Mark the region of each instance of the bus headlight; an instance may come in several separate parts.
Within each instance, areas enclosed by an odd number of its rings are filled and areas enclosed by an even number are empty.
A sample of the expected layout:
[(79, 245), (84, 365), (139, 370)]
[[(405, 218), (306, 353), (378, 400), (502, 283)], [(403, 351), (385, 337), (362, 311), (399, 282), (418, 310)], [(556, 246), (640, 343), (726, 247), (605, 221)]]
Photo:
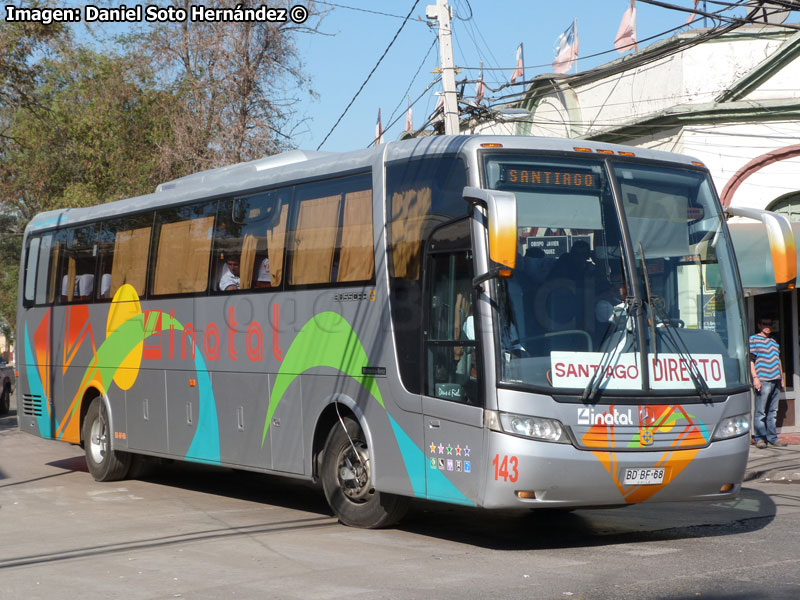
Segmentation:
[(539, 417), (518, 415), (510, 413), (499, 413), (500, 423), (504, 432), (519, 436), (552, 442), (561, 443), (569, 443), (569, 439), (562, 425), (558, 420)]
[(716, 429), (713, 438), (715, 440), (727, 439), (743, 435), (750, 431), (750, 414), (743, 414), (736, 416), (727, 418), (720, 422)]

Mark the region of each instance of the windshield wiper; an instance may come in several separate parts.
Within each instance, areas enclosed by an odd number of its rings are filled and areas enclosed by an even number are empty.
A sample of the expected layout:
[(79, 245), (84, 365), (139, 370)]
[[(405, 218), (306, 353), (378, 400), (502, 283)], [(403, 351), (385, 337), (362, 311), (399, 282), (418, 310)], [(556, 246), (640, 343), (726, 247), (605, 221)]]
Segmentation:
[(657, 351), (656, 328), (655, 319), (653, 316), (654, 309), (652, 299), (650, 280), (647, 270), (647, 266), (643, 246), (640, 240), (639, 247), (646, 295), (647, 303), (650, 307), (651, 317), (647, 319), (650, 330), (651, 338), (650, 344), (651, 348), (651, 352), (654, 356), (655, 360), (657, 360)]
[(661, 313), (661, 309), (654, 306), (650, 306), (653, 313), (658, 315), (659, 320), (665, 325), (659, 329), (664, 332), (664, 337), (678, 354), (682, 362), (686, 365), (688, 373), (695, 388), (703, 401), (708, 402), (712, 401), (712, 394), (705, 380), (691, 354), (682, 336), (678, 333), (677, 329), (671, 326), (668, 319), (665, 314)]
[(710, 389), (692, 357), (683, 339), (670, 324), (668, 317), (654, 300), (655, 296), (651, 295), (650, 281), (647, 271), (644, 249), (640, 241), (639, 246), (648, 304), (650, 308), (650, 315), (649, 322), (651, 334), (651, 346), (654, 357), (654, 364), (657, 360), (656, 318), (664, 326), (660, 328), (664, 333), (664, 338), (668, 340), (673, 348), (678, 354), (681, 361), (685, 364), (691, 380), (696, 390), (704, 401), (708, 402), (712, 400)]
[[(620, 328), (620, 324), (624, 323), (626, 328), (632, 313), (631, 309), (636, 302), (633, 297), (627, 297), (624, 301), (624, 306), (618, 316), (616, 309), (612, 315), (613, 323), (613, 331), (611, 321), (607, 326), (602, 337), (599, 345), (602, 350), (602, 354), (600, 360), (596, 369), (586, 386), (581, 396), (582, 402), (591, 402), (594, 396), (602, 384), (607, 368), (615, 358), (615, 354), (611, 349), (611, 344)], [(628, 334), (623, 334), (623, 339), (619, 345), (620, 355)]]

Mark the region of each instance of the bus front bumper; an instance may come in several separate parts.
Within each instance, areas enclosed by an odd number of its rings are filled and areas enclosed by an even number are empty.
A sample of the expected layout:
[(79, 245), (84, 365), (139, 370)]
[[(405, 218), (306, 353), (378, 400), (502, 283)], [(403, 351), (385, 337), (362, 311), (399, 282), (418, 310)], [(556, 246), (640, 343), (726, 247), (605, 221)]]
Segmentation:
[[(688, 450), (665, 449), (646, 451), (593, 451), (579, 449), (569, 444), (548, 443), (490, 431), (487, 478), (482, 506), (489, 508), (544, 508), (604, 506), (617, 506), (648, 502), (668, 502), (730, 499), (738, 493), (745, 473), (749, 448), (749, 436), (713, 442), (707, 447)], [(652, 471), (664, 469), (663, 482), (626, 483), (627, 470), (647, 471), (657, 480), (659, 474)]]

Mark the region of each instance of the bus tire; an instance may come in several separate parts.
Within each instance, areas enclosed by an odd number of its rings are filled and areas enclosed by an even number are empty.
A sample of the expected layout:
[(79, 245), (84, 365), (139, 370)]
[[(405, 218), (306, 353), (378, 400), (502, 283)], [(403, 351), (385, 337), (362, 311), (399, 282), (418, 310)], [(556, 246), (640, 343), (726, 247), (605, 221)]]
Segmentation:
[(83, 430), (84, 447), (88, 469), (90, 473), (96, 481), (107, 482), (123, 479), (127, 476), (131, 463), (131, 454), (113, 450), (111, 443), (111, 437), (105, 405), (101, 398), (97, 397), (91, 403), (84, 419)]
[(10, 397), (11, 393), (10, 384), (4, 384), (1, 392), (0, 393), (0, 415), (5, 415), (9, 412), (10, 408)]
[(369, 464), (369, 455), (366, 439), (358, 423), (351, 418), (346, 417), (334, 424), (327, 438), (322, 461), (321, 479), (326, 498), (335, 515), (345, 525), (362, 528), (377, 528), (386, 527), (395, 523), (405, 514), (408, 506), (408, 500), (402, 497), (377, 491), (373, 488)]

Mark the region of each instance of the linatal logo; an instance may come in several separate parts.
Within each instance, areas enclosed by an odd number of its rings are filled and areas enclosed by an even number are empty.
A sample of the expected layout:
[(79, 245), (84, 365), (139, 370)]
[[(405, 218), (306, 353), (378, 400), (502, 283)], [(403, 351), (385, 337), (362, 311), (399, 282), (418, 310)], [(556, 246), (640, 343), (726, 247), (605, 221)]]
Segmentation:
[(630, 408), (625, 411), (620, 411), (614, 408), (613, 412), (597, 412), (592, 408), (578, 408), (578, 425), (633, 425), (634, 423), (632, 412)]

